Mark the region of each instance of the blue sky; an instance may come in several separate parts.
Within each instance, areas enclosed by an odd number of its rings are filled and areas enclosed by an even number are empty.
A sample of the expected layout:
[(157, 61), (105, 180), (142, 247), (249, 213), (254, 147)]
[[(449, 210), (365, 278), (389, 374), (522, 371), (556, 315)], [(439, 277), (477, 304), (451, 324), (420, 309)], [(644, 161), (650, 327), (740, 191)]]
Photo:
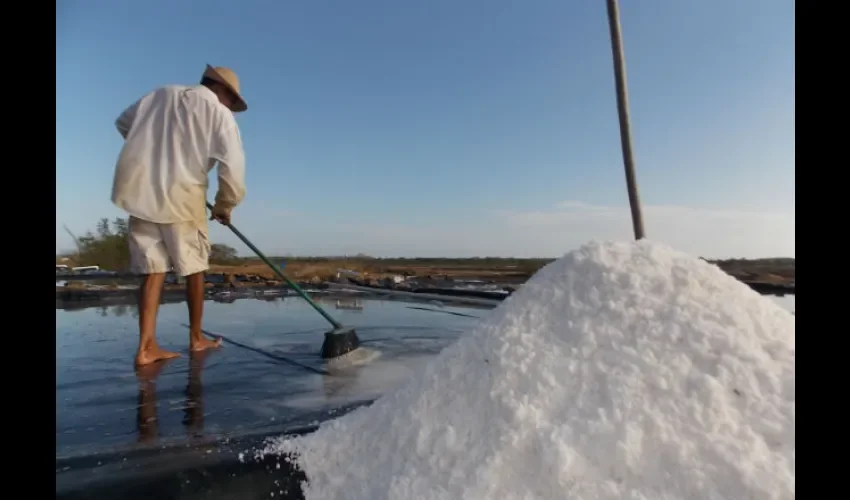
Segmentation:
[[(122, 142), (112, 123), (125, 106), (160, 84), (196, 84), (206, 63), (229, 66), (239, 74), (249, 111), (238, 115), (247, 157), (247, 199), (234, 213), (232, 222), (268, 254), (479, 255), (557, 256), (591, 239), (629, 239), (631, 230), (619, 139), (609, 34), (604, 1), (432, 0), (420, 3), (385, 0), (281, 2), (149, 1), (142, 4), (101, 0), (69, 0), (57, 3), (56, 118), (57, 249), (74, 248), (62, 225), (82, 234), (100, 219), (123, 214), (109, 202), (113, 169)], [(794, 2), (788, 0), (620, 1), (637, 169), (648, 237), (706, 256), (795, 256), (795, 157)], [(211, 238), (249, 253), (225, 228), (211, 227)]]

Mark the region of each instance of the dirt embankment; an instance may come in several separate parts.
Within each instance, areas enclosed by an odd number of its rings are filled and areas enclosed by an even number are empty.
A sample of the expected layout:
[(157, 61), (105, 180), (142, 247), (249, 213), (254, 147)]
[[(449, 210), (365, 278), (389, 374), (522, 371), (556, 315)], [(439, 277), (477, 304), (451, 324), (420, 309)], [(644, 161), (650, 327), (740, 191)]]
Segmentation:
[[(291, 279), (307, 282), (318, 282), (334, 280), (340, 270), (352, 271), (366, 278), (379, 280), (393, 276), (413, 276), (422, 278), (430, 276), (448, 277), (454, 279), (475, 279), (499, 281), (522, 282), (528, 279), (536, 270), (526, 271), (509, 268), (484, 268), (448, 266), (424, 266), (420, 265), (402, 266), (384, 266), (360, 262), (331, 261), (326, 263), (304, 263), (296, 262), (285, 266), (283, 271)], [(231, 265), (212, 265), (209, 272), (238, 275), (255, 276), (264, 279), (277, 279), (277, 275), (264, 264), (250, 262), (245, 264)]]
[[(352, 271), (359, 280), (373, 284), (391, 283), (398, 280), (393, 278), (402, 277), (423, 286), (448, 286), (454, 280), (477, 280), (505, 285), (515, 285), (523, 283), (541, 267), (549, 263), (552, 259), (502, 259), (492, 258), (470, 259), (426, 259), (314, 258), (310, 259), (290, 259), (283, 264), (283, 270), (287, 277), (299, 283), (316, 285), (330, 281), (335, 281), (341, 270)], [(782, 289), (789, 293), (793, 293), (795, 282), (795, 259), (773, 259), (746, 260), (740, 259), (710, 261), (731, 275), (752, 286)], [(277, 286), (281, 282), (276, 274), (264, 263), (255, 259), (245, 259), (229, 265), (213, 264), (207, 274), (207, 286), (216, 288)], [(174, 283), (173, 276), (166, 288), (180, 289), (183, 285)], [(102, 285), (115, 286), (127, 280), (120, 279), (110, 283), (106, 280)], [(68, 287), (84, 287), (83, 283), (70, 281)], [(282, 263), (282, 258), (273, 260)]]
[(736, 259), (710, 261), (731, 275), (747, 283), (766, 283), (777, 285), (793, 286), (795, 282), (795, 258), (774, 258), (772, 259), (760, 259), (756, 260)]
[[(283, 269), (288, 278), (303, 282), (321, 282), (333, 280), (341, 269), (353, 271), (365, 279), (380, 280), (394, 276), (416, 277), (420, 279), (435, 278), (447, 278), (456, 280), (473, 279), (506, 283), (522, 283), (551, 260), (540, 259), (524, 261), (511, 260), (506, 263), (495, 262), (491, 263), (478, 262), (486, 259), (436, 259), (432, 262), (416, 262), (414, 258), (408, 263), (375, 259), (341, 259), (318, 261), (298, 261), (288, 262)], [(745, 282), (789, 286), (793, 285), (795, 280), (795, 259), (780, 258), (752, 260), (739, 259), (710, 261), (731, 275)], [(263, 262), (248, 261), (233, 265), (212, 265), (209, 273), (218, 273), (247, 276), (255, 276), (264, 280), (277, 280), (276, 276)]]

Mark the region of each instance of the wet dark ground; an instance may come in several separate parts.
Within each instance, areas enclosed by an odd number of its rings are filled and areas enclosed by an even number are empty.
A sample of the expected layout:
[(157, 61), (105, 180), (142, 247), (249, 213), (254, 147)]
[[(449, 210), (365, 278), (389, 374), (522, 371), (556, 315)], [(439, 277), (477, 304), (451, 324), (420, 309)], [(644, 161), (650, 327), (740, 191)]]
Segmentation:
[[(185, 304), (163, 304), (160, 309), (158, 336), (161, 346), (181, 352), (184, 356), (165, 364), (136, 373), (131, 364), (137, 341), (137, 313), (132, 305), (56, 311), (56, 415), (57, 495), (66, 498), (268, 498), (272, 488), (281, 497), (285, 482), (295, 476), (284, 474), (275, 463), (238, 462), (237, 455), (258, 445), (264, 437), (310, 427), (375, 398), (404, 380), (416, 366), (427, 361), (477, 320), (450, 312), (484, 317), (489, 311), (390, 301), (362, 300), (363, 310), (335, 309), (335, 301), (322, 305), (343, 323), (355, 327), (364, 347), (378, 356), (360, 367), (330, 373), (318, 355), (327, 324), (299, 298), (270, 300), (241, 300), (231, 303), (205, 302), (205, 329), (225, 336), (224, 348), (199, 356), (189, 357)], [(246, 476), (258, 491), (255, 495), (246, 490), (235, 496), (222, 494)]]

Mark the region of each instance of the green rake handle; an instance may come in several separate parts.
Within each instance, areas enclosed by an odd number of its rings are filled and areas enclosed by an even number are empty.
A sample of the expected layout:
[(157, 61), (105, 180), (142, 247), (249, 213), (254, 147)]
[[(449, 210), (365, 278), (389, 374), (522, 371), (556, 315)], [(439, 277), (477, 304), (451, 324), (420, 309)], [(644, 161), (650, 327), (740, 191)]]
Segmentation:
[[(283, 280), (292, 288), (325, 319), (336, 329), (345, 328), (334, 319), (323, 309), (317, 304), (301, 289), (299, 285), (291, 280), (281, 272), (278, 266), (274, 264), (234, 226), (229, 224), (222, 224), (226, 226), (247, 246), (278, 276)], [(206, 202), (207, 208), (213, 211), (213, 206), (208, 202)]]

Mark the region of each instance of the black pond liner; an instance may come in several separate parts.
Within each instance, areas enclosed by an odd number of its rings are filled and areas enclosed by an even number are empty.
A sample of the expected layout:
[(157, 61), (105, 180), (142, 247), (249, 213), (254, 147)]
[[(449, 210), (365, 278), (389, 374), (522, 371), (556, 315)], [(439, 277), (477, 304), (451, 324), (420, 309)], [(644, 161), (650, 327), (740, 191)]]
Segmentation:
[[(268, 438), (284, 435), (294, 436), (309, 434), (317, 429), (319, 425), (308, 425), (287, 430), (229, 439), (197, 445), (184, 445), (56, 459), (56, 499), (70, 500), (95, 499), (112, 500), (162, 500), (229, 499), (248, 500), (273, 498), (287, 500), (304, 499), (300, 484), (307, 479), (303, 472), (291, 461), (284, 457), (272, 454), (256, 458), (253, 451), (264, 448)], [(345, 406), (334, 413), (337, 417), (370, 402)]]
[[(301, 484), (307, 477), (291, 460), (272, 454), (255, 458), (254, 450), (265, 448), (266, 439), (283, 435), (304, 435), (316, 430), (318, 425), (307, 425), (246, 436), (208, 441), (102, 453), (72, 457), (58, 457), (56, 461), (56, 499), (152, 500), (178, 499), (182, 500), (199, 499), (304, 499)], [(330, 375), (326, 370), (235, 341), (225, 336), (204, 330), (208, 336), (221, 337), (224, 342), (261, 354), (276, 361), (285, 363), (316, 373)], [(375, 338), (362, 341), (364, 345), (380, 342), (440, 338), (420, 335), (404, 338)], [(338, 417), (361, 406), (369, 405), (372, 401), (362, 401), (333, 410), (333, 417)], [(328, 414), (325, 410), (321, 415), (305, 416), (305, 421), (327, 420)], [(430, 330), (432, 327), (422, 327), (417, 329)]]

